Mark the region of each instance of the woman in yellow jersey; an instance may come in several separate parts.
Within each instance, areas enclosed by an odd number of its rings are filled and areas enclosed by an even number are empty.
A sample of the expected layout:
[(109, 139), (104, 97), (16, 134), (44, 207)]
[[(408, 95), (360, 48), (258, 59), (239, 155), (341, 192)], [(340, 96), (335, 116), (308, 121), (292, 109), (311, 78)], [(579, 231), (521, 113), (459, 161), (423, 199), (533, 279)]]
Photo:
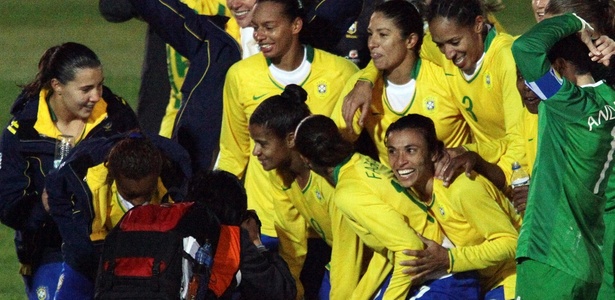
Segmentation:
[(2, 223), (16, 230), (15, 240), (18, 258), (21, 264), (20, 272), (23, 276), (28, 299), (37, 299), (42, 296), (53, 298), (62, 268), (61, 238), (57, 226), (45, 209), (42, 201), (46, 200), (45, 178), (55, 167), (54, 149), (60, 135), (74, 136), (74, 144), (78, 144), (83, 140), (99, 137), (106, 137), (135, 128), (139, 125), (134, 113), (123, 99), (115, 95), (103, 84), (104, 78), (102, 65), (95, 52), (81, 44), (69, 42), (46, 49), (38, 64), (38, 72), (34, 80), (24, 86), (22, 92), (11, 108), (11, 121), (3, 132), (0, 144), (0, 219)]
[(266, 173), (256, 160), (250, 158), (250, 150), (254, 145), (249, 137), (248, 121), (252, 113), (261, 102), (270, 96), (279, 94), (290, 83), (298, 84), (307, 91), (308, 97), (306, 102), (312, 111), (329, 115), (333, 108), (341, 90), (341, 86), (357, 69), (351, 62), (342, 58), (300, 43), (299, 34), (303, 26), (302, 13), (297, 1), (287, 0), (265, 0), (258, 2), (251, 22), (255, 30), (254, 36), (261, 49), (261, 53), (254, 55), (235, 64), (228, 71), (224, 87), (223, 100), (223, 116), (220, 143), (220, 153), (217, 167), (235, 174), (240, 178), (245, 176), (245, 185), (248, 195), (248, 207), (256, 210), (262, 220), (263, 242), (269, 247), (275, 247), (277, 235), (273, 225), (274, 207), (270, 193), (271, 183)]
[[(355, 289), (352, 299), (370, 299), (374, 297), (385, 299), (401, 299), (421, 293), (419, 289), (410, 290), (413, 283), (412, 278), (403, 274), (399, 262), (405, 258), (402, 252), (406, 246), (416, 250), (423, 249), (423, 244), (416, 233), (425, 237), (432, 236), (439, 244), (443, 239), (438, 225), (434, 218), (427, 214), (428, 207), (419, 201), (396, 182), (390, 169), (362, 154), (354, 153), (350, 142), (344, 140), (332, 120), (322, 115), (314, 115), (303, 120), (297, 128), (295, 135), (295, 145), (308, 166), (335, 186), (335, 192), (332, 199), (336, 207), (355, 233), (357, 238), (375, 251), (366, 272)], [(334, 236), (331, 274), (338, 270), (333, 264), (337, 249), (342, 252), (348, 243), (342, 245)], [(478, 290), (476, 286), (474, 296), (454, 298), (452, 299), (477, 299)], [(382, 284), (386, 284), (386, 288), (377, 295)]]
[(419, 258), (404, 264), (412, 266), (411, 270), (417, 279), (435, 271), (458, 272), (473, 270), (478, 271), (482, 289), (485, 299), (514, 299), (516, 268), (514, 259), (520, 218), (506, 197), (486, 179), (476, 174), (470, 177), (460, 176), (446, 189), (434, 176), (435, 164), (447, 155), (442, 142), (437, 139), (434, 125), (430, 119), (420, 115), (412, 114), (399, 119), (388, 128), (386, 142), (390, 160), (395, 176), (403, 187), (413, 191), (429, 209), (429, 213), (437, 220), (443, 231), (455, 247), (448, 250), (432, 242), (426, 241), (427, 247), (424, 251), (407, 251), (409, 255)]
[[(442, 69), (430, 61), (421, 59), (419, 55), (423, 39), (423, 22), (418, 10), (409, 2), (402, 0), (395, 0), (386, 2), (376, 7), (370, 21), (368, 29), (368, 44), (373, 63), (380, 73), (373, 86), (370, 110), (362, 127), (359, 123), (360, 111), (355, 112), (352, 128), (347, 128), (342, 113), (342, 98), (338, 101), (332, 117), (347, 139), (355, 142), (363, 128), (367, 131), (378, 149), (380, 162), (386, 165), (386, 149), (383, 142), (385, 130), (392, 122), (409, 113), (417, 113), (430, 117), (436, 124), (441, 139), (451, 148), (470, 142), (470, 131), (459, 109), (454, 103)], [(360, 70), (347, 82), (341, 97), (347, 94), (362, 75)]]
[[(336, 251), (336, 256), (331, 257), (331, 265), (341, 266), (334, 272), (326, 273), (320, 289), (320, 299), (346, 299), (350, 297), (363, 271), (363, 257), (372, 253), (366, 253), (362, 243), (356, 243), (355, 235), (345, 222), (340, 219), (336, 221), (332, 219), (336, 210), (331, 199), (334, 189), (324, 178), (315, 174), (304, 164), (294, 146), (294, 131), (301, 120), (310, 115), (310, 111), (305, 102), (307, 95), (298, 85), (288, 85), (281, 95), (271, 97), (261, 103), (251, 116), (249, 129), (251, 137), (255, 142), (253, 153), (262, 165), (265, 170), (275, 170), (269, 174), (275, 183), (276, 189), (270, 192), (285, 192), (294, 207), (322, 239), (310, 239), (308, 257), (313, 250), (313, 245), (319, 245), (314, 241), (323, 240), (330, 246), (334, 245), (333, 241), (339, 241), (335, 246), (342, 247), (344, 251)], [(279, 236), (282, 244), (284, 236), (291, 236), (294, 243), (299, 247), (305, 242), (305, 225), (300, 223), (298, 228), (284, 228), (288, 233)], [(325, 268), (320, 264), (320, 270), (312, 270), (310, 276), (320, 278)], [(309, 291), (305, 285), (306, 295), (316, 291)], [(281, 216), (279, 219), (288, 219)]]

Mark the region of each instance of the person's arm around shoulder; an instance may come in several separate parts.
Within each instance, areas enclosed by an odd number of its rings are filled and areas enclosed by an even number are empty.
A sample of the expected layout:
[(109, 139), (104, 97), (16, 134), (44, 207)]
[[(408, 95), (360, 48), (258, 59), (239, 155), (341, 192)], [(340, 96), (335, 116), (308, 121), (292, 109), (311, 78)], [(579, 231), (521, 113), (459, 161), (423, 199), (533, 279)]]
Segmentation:
[(363, 72), (352, 89), (347, 95), (343, 95), (343, 117), (348, 127), (352, 126), (355, 113), (360, 109), (361, 113), (358, 123), (361, 126), (363, 126), (371, 104), (372, 98), (372, 89), (380, 73), (376, 68), (372, 60), (361, 72)]

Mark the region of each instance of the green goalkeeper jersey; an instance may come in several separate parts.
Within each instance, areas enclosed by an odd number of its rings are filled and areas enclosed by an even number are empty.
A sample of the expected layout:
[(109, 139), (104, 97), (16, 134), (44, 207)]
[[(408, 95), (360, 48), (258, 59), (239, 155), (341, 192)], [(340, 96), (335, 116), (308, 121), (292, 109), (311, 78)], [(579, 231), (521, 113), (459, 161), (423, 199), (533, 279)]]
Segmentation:
[(546, 264), (585, 281), (599, 283), (603, 267), (600, 251), (604, 229), (602, 216), (605, 206), (605, 189), (609, 180), (615, 143), (613, 135), (615, 122), (615, 91), (603, 82), (580, 87), (561, 77), (553, 69), (547, 58), (548, 51), (557, 41), (582, 29), (584, 23), (574, 15), (568, 14), (544, 20), (514, 42), (513, 52), (518, 68), (533, 91), (543, 99), (539, 109), (539, 140), (536, 161), (534, 165), (532, 184), (530, 188), (525, 216), (518, 243), (517, 258), (528, 258)]

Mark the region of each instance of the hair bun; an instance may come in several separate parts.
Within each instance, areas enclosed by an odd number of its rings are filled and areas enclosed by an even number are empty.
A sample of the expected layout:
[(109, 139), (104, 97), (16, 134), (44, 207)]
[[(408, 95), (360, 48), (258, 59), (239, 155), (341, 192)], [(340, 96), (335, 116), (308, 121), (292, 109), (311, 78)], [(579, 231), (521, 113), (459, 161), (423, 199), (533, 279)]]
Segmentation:
[(294, 84), (290, 84), (285, 87), (285, 88), (281, 95), (281, 97), (287, 99), (299, 102), (305, 102), (307, 99), (307, 93), (301, 86)]

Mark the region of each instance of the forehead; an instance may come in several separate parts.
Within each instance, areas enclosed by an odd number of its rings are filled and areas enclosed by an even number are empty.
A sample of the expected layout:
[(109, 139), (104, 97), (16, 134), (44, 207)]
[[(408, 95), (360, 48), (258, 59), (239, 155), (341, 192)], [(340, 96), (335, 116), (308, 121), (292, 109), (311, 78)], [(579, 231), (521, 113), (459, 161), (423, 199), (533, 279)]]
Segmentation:
[(471, 28), (467, 26), (462, 26), (454, 19), (449, 18), (437, 17), (432, 20), (429, 24), (429, 30), (433, 38), (434, 42), (445, 42), (451, 39), (459, 37), (466, 35), (472, 34)]
[(93, 68), (79, 68), (75, 69), (74, 78), (65, 84), (87, 85), (90, 84), (96, 84), (101, 81), (102, 81), (103, 77), (102, 67), (97, 67)]
[(275, 2), (269, 1), (259, 2), (254, 11), (253, 20), (254, 23), (264, 22), (277, 20), (285, 18), (284, 12), (284, 8), (283, 4)]
[(384, 29), (388, 29), (390, 30), (398, 28), (391, 18), (386, 17), (382, 12), (374, 12), (371, 17), (370, 20), (369, 24), (369, 28), (373, 30)]
[(406, 129), (391, 131), (387, 137), (387, 146), (392, 147), (403, 147), (411, 145), (422, 146), (426, 145), (426, 140), (422, 133), (418, 129), (410, 128), (406, 128)]
[(248, 127), (250, 134), (250, 136), (254, 139), (258, 139), (262, 140), (269, 139), (277, 139), (272, 129), (263, 124), (252, 124)]

